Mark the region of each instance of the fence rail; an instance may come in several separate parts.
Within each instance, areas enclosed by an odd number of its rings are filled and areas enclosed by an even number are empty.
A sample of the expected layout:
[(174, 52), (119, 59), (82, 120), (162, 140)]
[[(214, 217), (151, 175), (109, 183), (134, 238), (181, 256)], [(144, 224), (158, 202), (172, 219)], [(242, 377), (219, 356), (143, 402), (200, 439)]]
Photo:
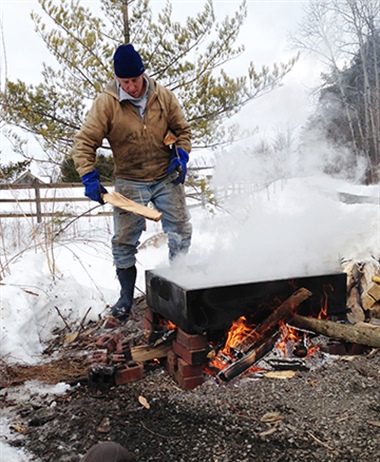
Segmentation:
[[(43, 204), (47, 204), (52, 203), (56, 204), (79, 203), (90, 203), (91, 200), (83, 196), (77, 197), (71, 193), (71, 196), (59, 197), (52, 196), (50, 197), (41, 197), (41, 190), (65, 190), (69, 191), (76, 188), (83, 188), (83, 183), (36, 183), (30, 184), (0, 184), (0, 218), (20, 218), (24, 217), (33, 218), (37, 218), (37, 222), (41, 223), (43, 218), (58, 216), (63, 217), (78, 217), (84, 214), (83, 210), (79, 211), (67, 211), (63, 210), (47, 211), (43, 210)], [(2, 205), (11, 204), (28, 204), (34, 205), (35, 211), (21, 212), (17, 211), (4, 211)], [(2, 191), (15, 191), (18, 190), (25, 190), (33, 194), (29, 197), (4, 197)], [(113, 211), (97, 211), (96, 214), (84, 212), (87, 217), (111, 216)], [(112, 187), (113, 183), (104, 183), (104, 187)], [(95, 207), (88, 209), (88, 212), (93, 211)]]

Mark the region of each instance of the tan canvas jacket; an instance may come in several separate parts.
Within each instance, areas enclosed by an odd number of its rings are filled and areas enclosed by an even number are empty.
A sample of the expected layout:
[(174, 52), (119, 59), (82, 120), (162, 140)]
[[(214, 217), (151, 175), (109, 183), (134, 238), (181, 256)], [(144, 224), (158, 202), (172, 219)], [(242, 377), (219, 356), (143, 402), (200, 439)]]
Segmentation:
[(164, 145), (164, 138), (169, 129), (178, 137), (177, 146), (182, 148), (189, 153), (191, 149), (191, 130), (177, 99), (173, 93), (156, 82), (148, 76), (149, 88), (147, 107), (143, 121), (130, 102), (126, 101), (119, 102), (118, 98), (116, 81), (111, 82), (101, 94), (95, 99), (87, 117), (80, 130), (74, 138), (74, 144), (72, 152), (75, 166), (80, 176), (90, 172), (95, 168), (96, 151), (102, 144), (103, 140), (107, 139), (112, 150), (114, 161), (114, 173), (116, 178), (120, 178), (141, 181), (148, 181), (164, 177), (170, 161), (171, 151), (169, 147)]

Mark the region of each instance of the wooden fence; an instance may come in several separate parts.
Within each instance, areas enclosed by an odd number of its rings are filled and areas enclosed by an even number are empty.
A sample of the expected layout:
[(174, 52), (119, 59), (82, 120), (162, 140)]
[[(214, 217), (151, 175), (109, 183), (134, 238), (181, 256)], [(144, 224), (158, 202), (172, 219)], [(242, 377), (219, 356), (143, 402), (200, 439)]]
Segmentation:
[[(82, 183), (44, 183), (36, 182), (31, 185), (27, 184), (6, 184), (0, 185), (0, 218), (9, 218), (36, 217), (39, 224), (44, 217), (53, 217), (58, 215), (62, 217), (74, 217), (79, 216), (82, 212), (70, 212), (63, 210), (46, 211), (43, 204), (56, 204), (79, 203), (93, 205), (93, 201), (84, 196), (84, 187)], [(84, 209), (84, 213), (89, 217), (109, 216), (112, 215), (112, 210), (102, 211), (104, 210), (97, 210), (95, 214), (91, 212), (100, 206), (90, 207), (87, 209), (88, 215)], [(77, 197), (74, 195), (62, 197), (57, 197), (55, 193), (58, 190), (65, 190), (69, 191), (77, 188), (81, 188), (81, 194)], [(24, 190), (28, 191), (28, 197), (4, 197), (3, 191), (14, 191), (17, 190)], [(11, 204), (18, 205), (19, 211), (4, 211), (6, 204)], [(22, 210), (22, 204), (28, 204), (33, 205), (34, 211), (26, 212)], [(50, 196), (41, 197), (41, 190), (52, 190), (54, 195)], [(112, 183), (104, 183), (104, 187), (113, 187)]]

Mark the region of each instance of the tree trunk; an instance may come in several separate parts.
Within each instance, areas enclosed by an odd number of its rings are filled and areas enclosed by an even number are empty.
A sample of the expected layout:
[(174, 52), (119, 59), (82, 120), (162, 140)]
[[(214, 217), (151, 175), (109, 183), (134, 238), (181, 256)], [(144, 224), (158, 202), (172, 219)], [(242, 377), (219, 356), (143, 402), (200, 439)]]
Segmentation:
[(123, 13), (124, 36), (124, 43), (126, 44), (130, 43), (130, 29), (129, 24), (128, 5), (128, 0), (124, 0), (122, 9)]

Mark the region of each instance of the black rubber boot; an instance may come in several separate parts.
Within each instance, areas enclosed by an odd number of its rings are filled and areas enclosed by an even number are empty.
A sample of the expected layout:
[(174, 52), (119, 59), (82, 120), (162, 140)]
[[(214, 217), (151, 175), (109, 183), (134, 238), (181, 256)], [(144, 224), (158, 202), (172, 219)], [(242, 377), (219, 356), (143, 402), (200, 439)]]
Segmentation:
[(116, 270), (119, 281), (121, 286), (120, 297), (114, 306), (112, 310), (112, 315), (119, 320), (124, 322), (128, 319), (130, 312), (132, 308), (134, 291), (137, 271), (135, 266), (124, 269), (119, 268)]

